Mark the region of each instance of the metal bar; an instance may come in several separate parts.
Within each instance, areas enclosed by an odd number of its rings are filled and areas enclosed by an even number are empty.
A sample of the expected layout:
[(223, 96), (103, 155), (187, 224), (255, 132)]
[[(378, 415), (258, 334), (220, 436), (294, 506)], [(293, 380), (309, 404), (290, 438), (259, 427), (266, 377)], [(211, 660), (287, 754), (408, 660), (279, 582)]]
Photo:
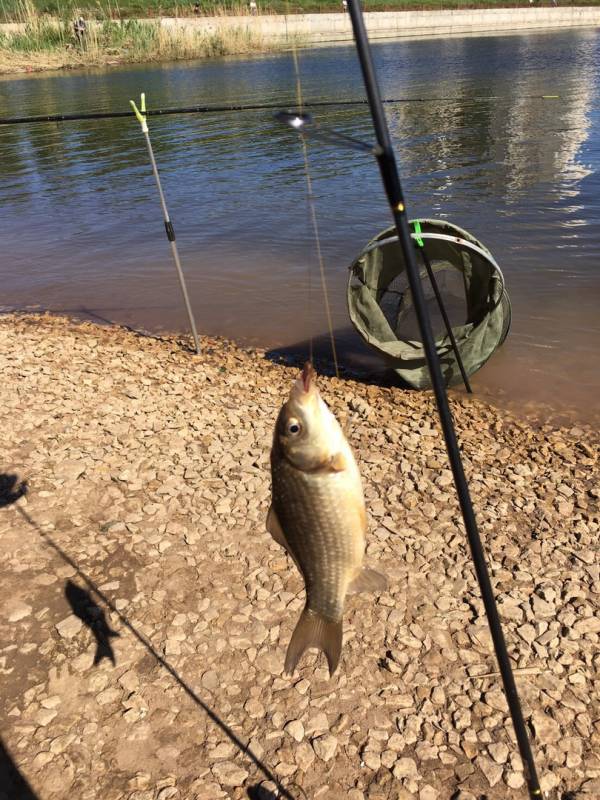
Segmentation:
[(539, 800), (542, 795), (501, 624), (465, 475), (451, 413), (421, 283), (397, 166), (378, 85), (363, 16), (359, 0), (347, 0), (358, 54), (377, 140), (383, 150), (378, 159), (381, 175), (398, 233), (430, 373), (439, 415), (475, 569), (480, 588), (520, 753), (524, 766), (530, 797), (534, 800)]
[(148, 131), (145, 129), (144, 134), (148, 151), (150, 158), (154, 175), (158, 190), (168, 239), (170, 243), (175, 264), (194, 340), (196, 353), (200, 354), (200, 349), (196, 327), (194, 318), (181, 265), (173, 227), (170, 218), (163, 191)]
[(451, 345), (466, 389), (468, 393), (472, 393), (472, 389), (462, 361), (462, 359), (443, 300), (428, 256), (425, 250), (425, 245), (420, 250), (437, 303), (444, 322), (447, 334), (451, 342)]
[[(275, 103), (238, 104), (220, 105), (198, 105), (148, 110), (146, 116), (162, 116), (179, 114), (206, 113), (223, 113), (243, 111), (256, 111), (274, 109), (280, 109), (283, 105), (292, 108), (297, 108), (295, 101), (288, 104), (282, 101)], [(109, 112), (92, 112), (65, 114), (58, 114), (12, 117), (0, 117), (0, 125), (26, 124), (44, 122), (59, 122), (119, 118), (124, 118), (132, 116), (134, 112), (124, 111)], [(385, 99), (381, 101), (385, 104), (420, 103), (434, 102), (439, 103), (450, 103), (465, 99), (458, 97), (451, 98), (420, 97), (416, 98), (407, 98)], [(341, 106), (354, 106), (367, 105), (368, 101), (363, 99), (351, 100), (319, 101), (308, 101), (303, 103), (303, 108)], [(558, 99), (558, 96), (531, 95), (521, 97), (525, 99)], [(494, 99), (501, 99), (501, 97), (468, 97), (469, 102)]]

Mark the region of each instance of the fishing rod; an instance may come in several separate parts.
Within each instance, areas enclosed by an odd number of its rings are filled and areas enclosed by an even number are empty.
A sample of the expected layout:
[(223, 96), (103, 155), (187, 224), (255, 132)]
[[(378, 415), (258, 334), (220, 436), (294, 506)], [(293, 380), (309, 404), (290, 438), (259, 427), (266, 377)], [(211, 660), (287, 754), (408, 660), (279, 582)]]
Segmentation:
[(166, 234), (171, 248), (173, 257), (193, 337), (196, 353), (200, 355), (200, 346), (194, 317), (181, 264), (173, 225), (168, 211), (150, 138), (147, 122), (147, 113), (145, 99), (145, 93), (141, 93), (139, 110), (134, 101), (129, 100), (134, 114), (141, 126), (150, 159), (152, 169), (159, 195), (163, 216)]
[(531, 800), (540, 800), (542, 794), (500, 620), (459, 449), (457, 438), (420, 278), (397, 165), (382, 102), (361, 6), (359, 0), (347, 0), (358, 55), (377, 141), (381, 151), (377, 158), (383, 184), (398, 233), (432, 383), (439, 416), (475, 569), (486, 613), (522, 761)]
[[(163, 116), (181, 114), (201, 114), (257, 111), (275, 109), (288, 105), (284, 102), (272, 103), (214, 105), (198, 105), (147, 110), (145, 116)], [(64, 114), (57, 114), (11, 117), (0, 117), (0, 125), (11, 125), (37, 123), (63, 122), (119, 118), (125, 118), (133, 116), (133, 111), (109, 111), (105, 112), (91, 112)], [(303, 107), (326, 107), (363, 106), (368, 105), (368, 101), (364, 99), (352, 99), (350, 100), (315, 101), (302, 102)], [(381, 100), (385, 104), (398, 104), (434, 102), (439, 103), (452, 103), (465, 98), (450, 98), (419, 97), (415, 98), (396, 98)], [(521, 97), (525, 99), (559, 99), (560, 95), (532, 95)], [(502, 96), (475, 97), (467, 99), (470, 101), (500, 99)], [(296, 103), (289, 103), (290, 107), (296, 107)]]

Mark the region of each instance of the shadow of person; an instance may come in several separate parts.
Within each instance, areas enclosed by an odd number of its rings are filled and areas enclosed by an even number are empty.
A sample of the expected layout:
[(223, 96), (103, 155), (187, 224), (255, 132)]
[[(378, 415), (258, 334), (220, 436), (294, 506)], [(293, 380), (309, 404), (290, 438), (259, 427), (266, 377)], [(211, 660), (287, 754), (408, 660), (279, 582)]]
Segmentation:
[[(241, 739), (233, 729), (204, 701), (166, 658), (157, 651), (146, 635), (124, 616), (88, 575), (84, 573), (75, 560), (31, 517), (25, 509), (17, 505), (16, 509), (21, 516), (37, 533), (43, 542), (57, 555), (76, 572), (78, 579), (87, 586), (118, 619), (126, 631), (136, 639), (155, 660), (158, 665), (167, 672), (182, 690), (229, 739), (247, 759), (253, 763), (263, 774), (267, 780), (275, 785), (279, 797), (288, 800), (297, 800), (269, 768), (253, 751), (247, 742)], [(304, 794), (300, 793), (299, 797), (304, 798)]]
[(38, 796), (34, 793), (26, 779), (23, 776), (16, 765), (1, 739), (0, 740), (0, 800), (38, 800)]
[(10, 505), (26, 494), (28, 490), (28, 486), (26, 481), (19, 481), (18, 476), (13, 474), (0, 473), (0, 507), (4, 507)]
[(274, 792), (259, 784), (249, 787), (247, 790), (247, 795), (250, 800), (275, 800), (279, 797), (278, 793)]
[(99, 664), (103, 658), (109, 658), (114, 667), (116, 664), (115, 656), (110, 642), (110, 638), (119, 638), (120, 634), (109, 627), (104, 610), (95, 602), (90, 592), (78, 586), (69, 579), (65, 586), (65, 596), (75, 615), (90, 629), (96, 640), (97, 648), (94, 658), (94, 665)]

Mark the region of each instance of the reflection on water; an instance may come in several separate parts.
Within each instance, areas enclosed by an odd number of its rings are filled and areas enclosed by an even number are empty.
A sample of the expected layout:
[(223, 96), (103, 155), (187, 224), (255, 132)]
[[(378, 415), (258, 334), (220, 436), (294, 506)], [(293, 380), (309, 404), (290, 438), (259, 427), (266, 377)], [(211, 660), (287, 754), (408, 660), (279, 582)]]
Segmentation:
[[(598, 31), (378, 43), (373, 47), (386, 97), (440, 99), (388, 106), (390, 125), (397, 146), (411, 215), (448, 218), (487, 243), (503, 269), (513, 304), (513, 328), (505, 345), (472, 381), (479, 394), (522, 407), (533, 401), (589, 419), (598, 410), (600, 324), (597, 313), (600, 282), (598, 208)], [(134, 119), (0, 127), (2, 304), (7, 308), (36, 304), (54, 309), (88, 310), (115, 321), (149, 329), (185, 329), (186, 323), (143, 139)], [(311, 324), (307, 306), (308, 270), (318, 281), (314, 244), (307, 215), (302, 157), (297, 138), (274, 122), (270, 111), (150, 119), (151, 133), (200, 330), (270, 347), (287, 346), (327, 330), (321, 300), (316, 295)], [(295, 89), (290, 55), (39, 76), (0, 81), (2, 115), (71, 112), (84, 109), (128, 109), (128, 100), (145, 90), (151, 107), (217, 102), (290, 102)], [(334, 316), (347, 361), (374, 369), (378, 364), (348, 327), (345, 299), (346, 267), (367, 240), (390, 222), (376, 168), (368, 156), (311, 141), (310, 161)], [(353, 46), (338, 46), (301, 52), (303, 92), (311, 100), (364, 96)], [(359, 107), (320, 109), (318, 120), (360, 139), (373, 138), (367, 109)]]

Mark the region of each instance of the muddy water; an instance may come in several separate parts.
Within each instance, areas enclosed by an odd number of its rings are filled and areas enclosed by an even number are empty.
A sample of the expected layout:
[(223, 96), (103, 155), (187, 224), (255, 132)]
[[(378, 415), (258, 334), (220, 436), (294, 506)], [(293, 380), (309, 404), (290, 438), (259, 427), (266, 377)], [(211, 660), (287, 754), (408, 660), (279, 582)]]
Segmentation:
[[(398, 151), (411, 215), (450, 219), (486, 243), (503, 269), (513, 305), (513, 326), (506, 344), (473, 379), (474, 389), (483, 396), (546, 417), (597, 420), (600, 391), (600, 239), (599, 31), (584, 31), (379, 43), (373, 47), (385, 96), (414, 100), (387, 108)], [(0, 127), (0, 305), (4, 308), (40, 307), (156, 330), (185, 330), (186, 322), (143, 140), (137, 122), (113, 120)], [(312, 318), (307, 304), (307, 273), (318, 281), (315, 250), (307, 213), (302, 157), (297, 138), (275, 124), (269, 111), (174, 117), (151, 120), (151, 133), (200, 330), (282, 350), (303, 350), (311, 330), (325, 353), (327, 327), (321, 298), (315, 289)], [(290, 55), (37, 76), (0, 81), (1, 116), (127, 108), (127, 101), (145, 89), (151, 106), (174, 106), (194, 103), (287, 102), (294, 96)], [(375, 165), (368, 156), (313, 141), (310, 148), (310, 164), (338, 344), (344, 361), (355, 366), (379, 368), (349, 325), (345, 304), (346, 266), (372, 236), (390, 222)], [(310, 99), (362, 98), (363, 94), (353, 46), (338, 46), (301, 52), (303, 94)], [(351, 135), (369, 140), (372, 130), (366, 109), (322, 109), (318, 120)]]

